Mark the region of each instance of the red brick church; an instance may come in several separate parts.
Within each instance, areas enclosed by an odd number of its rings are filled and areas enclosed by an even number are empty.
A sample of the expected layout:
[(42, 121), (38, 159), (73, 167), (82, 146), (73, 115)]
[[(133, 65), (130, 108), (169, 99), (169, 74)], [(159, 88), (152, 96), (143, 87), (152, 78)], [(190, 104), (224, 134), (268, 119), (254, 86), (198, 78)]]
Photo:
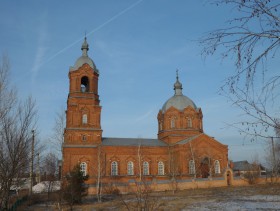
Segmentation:
[(124, 138), (103, 137), (101, 124), (100, 124), (102, 108), (100, 104), (100, 99), (98, 93), (98, 82), (100, 73), (93, 61), (88, 55), (89, 46), (85, 37), (82, 47), (82, 56), (78, 58), (74, 66), (69, 68), (69, 93), (67, 101), (66, 122), (63, 149), (63, 175), (66, 175), (75, 165), (79, 164), (84, 175), (89, 175), (88, 185), (94, 187), (98, 178), (102, 178), (102, 183), (124, 183), (139, 178), (149, 180), (169, 180), (170, 178), (183, 179), (217, 177), (222, 177), (228, 165), (228, 147), (203, 132), (203, 114), (201, 108), (197, 107), (193, 101), (183, 94), (182, 89), (182, 85), (177, 74), (176, 80), (174, 86), (174, 95), (165, 102), (157, 115), (158, 123), (158, 139)]

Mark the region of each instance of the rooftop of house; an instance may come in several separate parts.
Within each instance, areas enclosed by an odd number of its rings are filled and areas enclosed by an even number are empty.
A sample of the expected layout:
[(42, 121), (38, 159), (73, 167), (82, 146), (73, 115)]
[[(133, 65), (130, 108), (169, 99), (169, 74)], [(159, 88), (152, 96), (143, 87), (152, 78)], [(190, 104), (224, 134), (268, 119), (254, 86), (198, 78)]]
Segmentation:
[(255, 170), (257, 166), (258, 167), (261, 169), (259, 170), (265, 170), (265, 168), (260, 164), (254, 164), (254, 163), (252, 164), (250, 163), (246, 160), (242, 161), (239, 161), (233, 162), (233, 171), (246, 171)]

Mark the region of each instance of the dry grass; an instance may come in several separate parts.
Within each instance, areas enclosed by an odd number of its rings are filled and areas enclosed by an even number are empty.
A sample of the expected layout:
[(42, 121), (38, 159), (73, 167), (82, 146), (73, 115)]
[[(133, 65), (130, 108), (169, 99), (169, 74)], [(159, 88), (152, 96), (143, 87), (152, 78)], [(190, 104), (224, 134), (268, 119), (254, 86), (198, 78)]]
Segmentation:
[[(154, 197), (158, 205), (156, 210), (186, 210), (194, 204), (199, 204), (213, 202), (224, 202), (229, 200), (235, 197), (241, 197), (246, 198), (250, 196), (261, 195), (280, 195), (280, 184), (268, 184), (266, 185), (256, 185), (240, 187), (226, 187), (220, 188), (202, 189), (198, 189), (178, 191), (174, 194), (171, 192), (159, 192), (151, 194), (149, 197)], [(128, 210), (123, 203), (120, 196), (111, 196), (103, 199), (105, 200), (101, 203), (97, 203), (93, 197), (89, 197), (85, 199), (83, 205), (75, 205), (74, 210), (92, 211), (97, 210), (97, 211), (108, 210)], [(45, 210), (59, 210), (52, 206), (47, 208), (42, 205), (36, 205), (24, 210), (32, 210), (36, 211)], [(126, 203), (130, 204), (135, 202), (135, 195), (131, 194), (122, 196), (122, 199), (126, 201)], [(70, 210), (68, 206), (64, 205), (63, 207), (63, 211)]]

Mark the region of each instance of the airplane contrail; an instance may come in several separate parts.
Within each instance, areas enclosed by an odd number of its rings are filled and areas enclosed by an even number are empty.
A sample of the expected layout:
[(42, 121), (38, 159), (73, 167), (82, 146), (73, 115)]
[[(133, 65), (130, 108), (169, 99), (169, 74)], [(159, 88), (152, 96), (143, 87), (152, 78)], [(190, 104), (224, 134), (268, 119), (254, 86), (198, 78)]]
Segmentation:
[[(89, 32), (88, 35), (90, 35), (99, 30), (119, 17), (136, 6), (144, 0), (139, 0), (120, 12), (109, 19), (94, 29)], [(81, 37), (81, 38), (75, 41), (69, 45), (59, 51), (47, 59), (38, 66), (41, 66), (47, 63), (52, 60), (59, 55), (65, 51), (70, 48), (84, 39), (84, 37)]]

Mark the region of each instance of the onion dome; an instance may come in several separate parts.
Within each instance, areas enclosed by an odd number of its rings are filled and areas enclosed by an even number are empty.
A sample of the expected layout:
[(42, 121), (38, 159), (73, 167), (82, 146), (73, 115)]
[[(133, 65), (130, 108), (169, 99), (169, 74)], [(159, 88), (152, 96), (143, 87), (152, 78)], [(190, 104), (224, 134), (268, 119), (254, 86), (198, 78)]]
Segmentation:
[(165, 102), (162, 108), (162, 112), (164, 113), (171, 107), (173, 107), (181, 111), (182, 111), (189, 106), (190, 106), (195, 109), (197, 109), (197, 107), (193, 101), (189, 98), (188, 97), (183, 95), (182, 92), (182, 85), (179, 80), (178, 71), (177, 72), (176, 81), (174, 85), (174, 92), (175, 90), (174, 96), (173, 96)]
[(70, 69), (70, 71), (73, 71), (79, 69), (82, 65), (86, 63), (92, 68), (96, 71), (98, 72), (98, 70), (97, 70), (95, 65), (93, 61), (89, 56), (88, 58), (88, 53), (87, 53), (89, 49), (89, 46), (87, 42), (87, 38), (85, 36), (84, 41), (81, 48), (82, 52), (82, 56), (77, 59), (73, 68), (72, 66)]

